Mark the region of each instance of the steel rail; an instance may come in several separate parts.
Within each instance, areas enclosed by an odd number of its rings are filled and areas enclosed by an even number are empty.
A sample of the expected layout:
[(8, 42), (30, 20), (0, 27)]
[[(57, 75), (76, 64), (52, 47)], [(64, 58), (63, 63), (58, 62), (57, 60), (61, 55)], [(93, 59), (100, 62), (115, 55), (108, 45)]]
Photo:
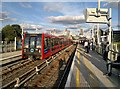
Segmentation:
[[(14, 62), (18, 61), (22, 59), (21, 54), (17, 55), (16, 55), (4, 58), (0, 59), (0, 63), (1, 61), (0, 67), (6, 66), (7, 65), (13, 62)], [(21, 58), (18, 58), (19, 57)], [(15, 59), (16, 58), (18, 59)]]
[[(18, 85), (16, 85), (16, 87), (19, 87), (24, 84), (27, 81), (31, 78), (38, 73), (36, 73), (41, 71), (47, 67), (47, 64), (46, 61), (43, 61), (42, 63), (36, 66), (35, 68), (33, 68), (17, 78), (20, 79), (19, 81), (21, 81)], [(51, 58), (50, 59), (48, 58), (48, 59), (46, 59), (48, 61), (49, 60), (48, 64), (50, 64), (53, 60), (55, 60), (58, 56), (62, 54), (62, 52), (65, 52), (66, 50), (69, 49), (72, 45), (66, 48), (67, 48), (59, 52), (57, 54), (59, 54), (59, 55), (54, 54), (53, 56), (56, 55), (54, 58)], [(12, 84), (14, 84), (13, 86), (15, 87), (15, 82), (17, 82), (15, 78), (14, 80), (3, 86), (2, 87), (1, 89), (6, 89), (7, 87), (12, 86)], [(25, 80), (23, 80), (26, 75), (30, 74), (31, 72), (35, 71), (34, 73), (31, 74), (30, 76), (28, 76), (27, 78), (25, 78)], [(36, 67), (38, 67), (39, 68), (40, 67), (40, 69), (38, 71), (36, 71)], [(21, 81), (22, 79), (23, 81)], [(60, 53), (60, 54), (59, 53)]]

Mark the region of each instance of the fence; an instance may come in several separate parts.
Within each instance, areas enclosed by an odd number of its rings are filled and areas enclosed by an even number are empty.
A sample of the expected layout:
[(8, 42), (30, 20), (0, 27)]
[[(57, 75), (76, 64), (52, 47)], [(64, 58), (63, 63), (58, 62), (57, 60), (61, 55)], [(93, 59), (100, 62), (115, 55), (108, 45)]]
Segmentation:
[(7, 41), (1, 41), (0, 44), (0, 53), (10, 52), (15, 51), (19, 49), (21, 49), (21, 46), (16, 45), (18, 46), (16, 48), (18, 49), (15, 49), (15, 41), (11, 41), (10, 43), (7, 43)]

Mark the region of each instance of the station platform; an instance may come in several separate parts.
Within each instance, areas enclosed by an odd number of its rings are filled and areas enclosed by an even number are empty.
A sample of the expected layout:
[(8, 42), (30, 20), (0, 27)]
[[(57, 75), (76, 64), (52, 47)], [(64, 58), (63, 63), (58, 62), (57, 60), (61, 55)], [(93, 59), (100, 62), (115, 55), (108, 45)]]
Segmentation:
[(102, 60), (102, 56), (98, 55), (95, 51), (90, 51), (89, 53), (85, 53), (84, 47), (82, 45), (78, 44), (76, 51), (71, 67), (65, 86), (66, 89), (70, 88), (71, 89), (77, 87), (82, 88), (80, 87), (88, 88), (92, 89), (94, 87), (98, 88), (102, 87), (100, 88), (107, 87), (114, 87), (119, 86), (119, 83), (117, 82), (113, 82), (115, 81), (110, 78), (110, 77), (103, 75), (106, 71), (106, 64), (104, 60)]
[(1, 53), (0, 55), (0, 59), (1, 59), (14, 56), (19, 55), (21, 55), (21, 50), (19, 51), (9, 52), (5, 53)]

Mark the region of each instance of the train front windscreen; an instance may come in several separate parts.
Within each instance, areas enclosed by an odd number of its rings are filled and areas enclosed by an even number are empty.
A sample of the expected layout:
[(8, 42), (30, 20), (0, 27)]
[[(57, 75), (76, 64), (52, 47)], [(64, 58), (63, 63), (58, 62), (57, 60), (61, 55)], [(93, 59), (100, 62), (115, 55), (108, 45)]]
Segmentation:
[(24, 54), (26, 55), (33, 56), (37, 56), (41, 54), (41, 34), (35, 34), (37, 35), (33, 34), (35, 35), (31, 34), (26, 34), (26, 36), (24, 40)]

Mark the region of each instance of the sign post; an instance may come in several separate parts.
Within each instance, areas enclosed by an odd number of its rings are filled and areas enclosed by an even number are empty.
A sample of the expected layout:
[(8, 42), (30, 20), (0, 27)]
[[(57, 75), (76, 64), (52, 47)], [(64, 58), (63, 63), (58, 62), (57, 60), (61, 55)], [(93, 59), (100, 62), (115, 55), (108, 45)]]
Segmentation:
[[(108, 39), (110, 45), (112, 41), (112, 29), (111, 25), (112, 21), (111, 14), (111, 8), (109, 9), (104, 8), (100, 8), (100, 1), (98, 0), (98, 8), (87, 8), (86, 11), (85, 20), (86, 18), (86, 23), (90, 23), (101, 24), (108, 24), (109, 34)], [(97, 25), (97, 31), (99, 29), (99, 25)], [(99, 38), (98, 39), (98, 42), (101, 42), (99, 40), (101, 39)], [(99, 32), (97, 35), (99, 37)]]
[(15, 36), (14, 48), (15, 52), (16, 50), (16, 38)]
[(112, 25), (111, 27), (112, 23), (112, 15), (111, 17), (112, 13), (111, 15), (112, 9), (110, 7), (109, 12), (109, 20), (108, 18), (109, 22), (108, 24), (109, 30), (109, 44), (111, 44), (112, 40)]

